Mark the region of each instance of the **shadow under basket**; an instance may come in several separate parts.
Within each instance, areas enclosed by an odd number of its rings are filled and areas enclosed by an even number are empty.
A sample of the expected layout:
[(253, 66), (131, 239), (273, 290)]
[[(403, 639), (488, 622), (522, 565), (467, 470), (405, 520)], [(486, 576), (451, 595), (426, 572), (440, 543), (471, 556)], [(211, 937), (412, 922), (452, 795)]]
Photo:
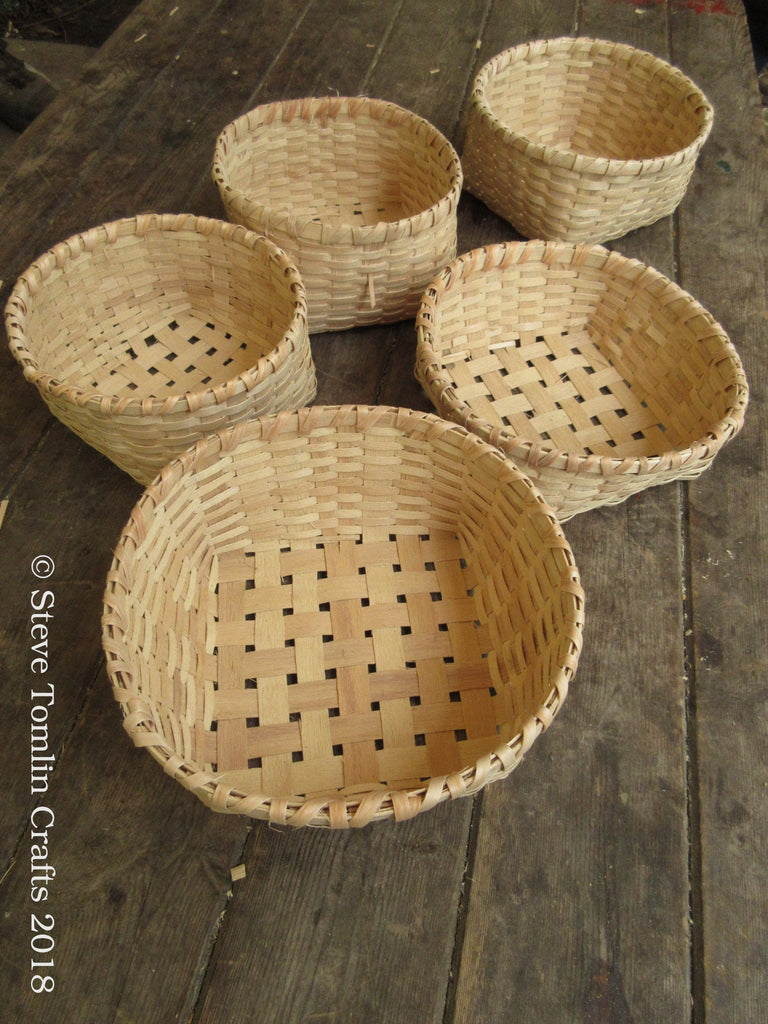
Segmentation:
[(573, 555), (552, 511), (527, 479), (495, 450), (467, 431), (431, 414), (379, 407), (316, 407), (250, 422), (204, 440), (167, 467), (139, 501), (117, 547), (105, 592), (103, 639), (108, 673), (129, 735), (175, 779), (213, 809), (294, 826), (355, 827), (386, 819), (406, 820), (452, 798), (467, 796), (511, 771), (558, 712), (576, 669), (583, 631), (583, 595)]
[(678, 69), (648, 53), (624, 44), (586, 38), (564, 38), (526, 43), (497, 55), (482, 68), (474, 82), (462, 161), (467, 189), (508, 221), (526, 238), (596, 243), (614, 239), (671, 213), (683, 198), (700, 151), (711, 130), (714, 110), (699, 88)]
[(170, 459), (202, 437), (246, 419), (305, 405), (315, 397), (316, 381), (306, 322), (306, 296), (298, 273), (290, 258), (269, 240), (230, 223), (188, 215), (144, 215), (108, 223), (67, 239), (39, 258), (18, 280), (5, 310), (10, 349), (53, 413), (75, 433), (141, 483), (148, 483)]
[(261, 105), (227, 125), (217, 140), (212, 171), (229, 219), (265, 234), (293, 256), (307, 289), (310, 333), (402, 320), (414, 317), (424, 288), (437, 271), (456, 255), (457, 208), (462, 186), (462, 168), (453, 146), (433, 125), (408, 110), (391, 103), (365, 97), (319, 97)]
[(597, 506), (618, 503), (646, 487), (700, 475), (743, 424), (748, 398), (747, 382), (738, 356), (721, 326), (687, 293), (652, 268), (601, 247), (538, 242), (499, 244), (467, 253), (445, 268), (425, 292), (417, 323), (416, 376), (441, 415), (468, 428), (498, 448), (534, 481), (561, 521)]

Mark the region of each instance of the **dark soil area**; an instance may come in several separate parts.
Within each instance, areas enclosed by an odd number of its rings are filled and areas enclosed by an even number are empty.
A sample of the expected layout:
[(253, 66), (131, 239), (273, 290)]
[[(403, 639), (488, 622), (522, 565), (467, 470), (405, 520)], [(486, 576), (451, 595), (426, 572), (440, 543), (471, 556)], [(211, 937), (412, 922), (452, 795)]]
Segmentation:
[(744, 0), (756, 64), (758, 71), (768, 65), (768, 0)]
[(0, 36), (10, 30), (26, 39), (43, 39), (98, 47), (108, 38), (125, 18), (138, 5), (138, 0), (0, 0)]

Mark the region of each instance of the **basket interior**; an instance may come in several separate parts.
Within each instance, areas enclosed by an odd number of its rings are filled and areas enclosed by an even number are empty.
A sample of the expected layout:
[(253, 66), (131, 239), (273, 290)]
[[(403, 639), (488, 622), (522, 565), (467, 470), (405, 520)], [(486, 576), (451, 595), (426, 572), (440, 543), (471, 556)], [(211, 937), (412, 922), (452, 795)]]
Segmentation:
[(405, 112), (397, 111), (388, 119), (341, 109), (330, 116), (279, 118), (267, 124), (258, 119), (259, 110), (241, 120), (238, 131), (231, 134), (221, 161), (227, 185), (269, 210), (290, 213), (294, 218), (336, 226), (366, 227), (413, 217), (434, 206), (447, 195), (453, 186), (450, 150), (439, 139), (438, 133)]
[(669, 156), (696, 142), (705, 121), (700, 100), (680, 76), (659, 71), (659, 62), (627, 56), (616, 50), (601, 52), (593, 48), (589, 50), (554, 49), (548, 52), (532, 51), (487, 76), (484, 89), (485, 99), (492, 113), (511, 130), (529, 141), (579, 155), (623, 160), (646, 159)]
[(122, 235), (116, 241), (81, 253), (48, 273), (43, 286), (27, 301), (26, 344), (42, 371), (87, 393), (123, 398), (164, 398), (223, 383), (250, 369), (275, 349), (292, 322), (296, 301), (280, 266), (265, 245), (255, 249), (231, 239), (184, 230), (153, 230), (141, 235)]
[(628, 278), (611, 277), (599, 266), (547, 265), (532, 261), (461, 278), (442, 294), (433, 316), (432, 339), (438, 361), (459, 402), (465, 403), (481, 420), (514, 436), (577, 455), (622, 458), (652, 457), (687, 449), (728, 415), (735, 394), (736, 369), (725, 349), (724, 336), (700, 307), (695, 307), (685, 293), (659, 278), (650, 291), (636, 283), (643, 270), (638, 266)]
[(554, 527), (548, 515), (530, 510), (532, 489), (520, 475), (500, 487), (498, 478), (514, 472), (494, 455), (466, 457), (456, 443), (457, 429), (441, 423), (440, 443), (383, 430), (366, 436), (355, 430), (240, 445), (205, 471), (181, 479), (159, 505), (131, 562), (125, 640), (133, 687), (149, 702), (156, 728), (178, 754), (237, 790), (286, 798), (418, 787), (427, 779), (464, 769), (510, 740), (555, 693), (556, 680), (571, 642), (562, 618), (579, 619), (562, 587), (575, 573), (563, 545), (546, 543)]

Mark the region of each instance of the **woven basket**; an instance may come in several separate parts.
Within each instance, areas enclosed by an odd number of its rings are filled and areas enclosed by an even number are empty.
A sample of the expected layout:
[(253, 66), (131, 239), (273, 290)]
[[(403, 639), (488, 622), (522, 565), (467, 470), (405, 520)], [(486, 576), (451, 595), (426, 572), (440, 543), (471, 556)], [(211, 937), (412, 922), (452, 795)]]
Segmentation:
[(583, 596), (572, 554), (552, 512), (528, 480), (495, 450), (470, 433), (433, 415), (385, 407), (314, 407), (244, 424), (204, 440), (167, 467), (139, 501), (119, 542), (106, 586), (103, 631), (108, 673), (130, 737), (154, 756), (168, 774), (214, 809), (290, 825), (361, 826), (376, 820), (410, 818), (445, 800), (468, 795), (512, 771), (561, 706), (578, 661), (583, 625)]
[(143, 484), (149, 481), (168, 460), (204, 435), (253, 416), (299, 407), (311, 401), (317, 389), (307, 330), (305, 293), (295, 265), (272, 242), (229, 223), (186, 215), (144, 215), (100, 226), (62, 242), (35, 262), (18, 281), (5, 310), (11, 352), (24, 368), (24, 377), (36, 385), (53, 413), (78, 435)]
[(527, 238), (595, 242), (616, 238), (673, 212), (684, 195), (699, 152), (711, 129), (714, 111), (701, 91), (681, 72), (660, 59), (626, 45), (582, 38), (566, 38), (525, 44), (503, 52), (484, 66), (475, 80), (462, 159), (466, 187)]
[(501, 244), (467, 253), (448, 266), (427, 289), (417, 320), (417, 376), (439, 412), (497, 446), (530, 476), (562, 521), (595, 506), (619, 502), (647, 486), (699, 475), (743, 424), (749, 391), (740, 361), (724, 331), (692, 297), (653, 269), (598, 246), (530, 242)]
[(212, 171), (229, 219), (266, 234), (294, 257), (307, 289), (310, 333), (413, 318), (425, 285), (456, 253), (456, 210), (462, 186), (461, 164), (453, 147), (431, 124), (401, 107), (377, 99), (328, 97), (280, 102), (261, 106), (231, 123), (218, 138)]

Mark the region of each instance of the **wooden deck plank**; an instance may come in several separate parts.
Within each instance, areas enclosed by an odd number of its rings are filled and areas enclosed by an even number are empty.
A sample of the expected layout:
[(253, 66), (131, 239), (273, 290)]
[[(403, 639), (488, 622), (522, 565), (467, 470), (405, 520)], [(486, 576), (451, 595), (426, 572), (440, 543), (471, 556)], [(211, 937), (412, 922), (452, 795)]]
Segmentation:
[(211, 960), (210, 975), (192, 1024), (228, 1024), (235, 1020), (270, 1024), (288, 1021), (375, 1021), (379, 1024), (441, 1024), (454, 936), (455, 908), (459, 901), (471, 802), (462, 801), (398, 826), (378, 826), (351, 833), (282, 834), (257, 825), (246, 854), (247, 878), (239, 883)]
[[(216, 19), (221, 0), (193, 0), (178, 6), (171, 17), (168, 0), (147, 0), (127, 19), (83, 71), (78, 81), (69, 84), (36, 120), (31, 131), (25, 132), (0, 162), (3, 201), (29, 211), (31, 216), (10, 218), (4, 224), (3, 251), (3, 276), (9, 277), (8, 267), (19, 272), (40, 249), (39, 238), (44, 235), (51, 214), (74, 192), (120, 128), (128, 112), (144, 106), (159, 77), (171, 65), (180, 49), (199, 34), (204, 39)], [(91, 225), (80, 223), (76, 229)]]
[(487, 15), (489, 0), (468, 0), (462, 5), (451, 4), (437, 8), (432, 0), (404, 0), (381, 55), (367, 77), (365, 87), (370, 94), (392, 100), (426, 118), (452, 141), (462, 101), (470, 84), (474, 59), (477, 53), (480, 34)]
[[(286, 872), (286, 860), (299, 865), (316, 861), (317, 834), (276, 839), (267, 831), (256, 828), (246, 857), (256, 876), (248, 885), (248, 897), (235, 902), (225, 918), (211, 964), (211, 974), (194, 1020), (201, 1022), (258, 1019), (266, 1024), (286, 1020), (369, 1020), (419, 1024), (442, 1021), (453, 951), (456, 909), (459, 903), (472, 804), (468, 801), (395, 829), (388, 826), (368, 831), (361, 837), (323, 837), (322, 867)], [(420, 106), (401, 94), (402, 84), (413, 87), (413, 67), (428, 46), (437, 66), (465, 66), (475, 51), (476, 37), (465, 5), (458, 0), (443, 8), (447, 21), (460, 25), (434, 39), (422, 0), (409, 0), (397, 8), (397, 17), (383, 37), (373, 69), (360, 83), (369, 93), (406, 105), (406, 98), (420, 115), (448, 125), (456, 121), (462, 95), (435, 88), (427, 70), (416, 77)], [(413, 321), (312, 338), (319, 379), (318, 401), (400, 401), (412, 391), (415, 336)], [(390, 368), (400, 384), (382, 398), (380, 380)], [(396, 368), (392, 357), (407, 351), (407, 360)], [(481, 19), (484, 7), (478, 4), (471, 12)], [(297, 33), (293, 44), (300, 47), (303, 34)]]
[[(206, 32), (199, 33), (179, 50), (162, 75), (157, 77), (144, 103), (125, 115), (113, 141), (80, 185), (75, 204), (89, 203), (96, 207), (91, 215), (103, 220), (132, 215), (135, 211), (186, 212), (200, 180), (209, 178), (216, 137), (223, 126), (249, 106), (249, 98), (269, 74), (276, 56), (289, 46), (294, 27), (304, 14), (308, 0), (266, 0), (258, 18), (253, 18), (253, 4), (247, 0), (221, 0)], [(65, 235), (73, 218), (71, 209), (65, 204), (49, 227), (58, 238)]]
[[(0, 691), (0, 710), (5, 726), (6, 741), (0, 749), (0, 772), (6, 780), (0, 814), (0, 871), (9, 864), (32, 807), (44, 797), (31, 792), (29, 761), (31, 691), (46, 693), (48, 684), (54, 687), (53, 705), (41, 696), (32, 702), (50, 709), (35, 740), (58, 757), (99, 671), (101, 598), (114, 542), (141, 488), (62, 427), (52, 428), (34, 468), (27, 469), (5, 493), (8, 504), (0, 535), (0, 573), (4, 582), (3, 610), (11, 628), (3, 631), (3, 678), (15, 681)], [(39, 621), (49, 627), (47, 671), (32, 673), (34, 639), (31, 635), (33, 604), (44, 604), (53, 618)], [(48, 555), (57, 566), (50, 581), (36, 580), (30, 568), (34, 557)]]
[[(617, 508), (590, 512), (566, 524), (587, 595), (585, 645), (576, 679), (559, 720), (508, 783), (483, 793), (460, 970), (455, 995), (455, 1024), (512, 1020), (522, 1007), (535, 1020), (684, 1021), (689, 1007), (687, 833), (682, 612), (679, 487), (649, 490)], [(619, 39), (667, 56), (666, 9), (588, 2), (579, 6), (578, 34)], [(672, 275), (674, 268), (672, 220), (667, 220), (619, 239), (610, 246)], [(502, 26), (492, 52), (514, 43)], [(550, 24), (548, 34), (568, 34), (570, 26)], [(533, 25), (529, 38), (544, 34)]]
[(710, 1024), (768, 1019), (768, 981), (764, 955), (768, 945), (768, 891), (765, 884), (764, 852), (768, 843), (768, 738), (766, 734), (768, 621), (765, 569), (768, 559), (768, 497), (765, 341), (768, 334), (766, 243), (768, 223), (768, 151), (744, 15), (711, 15), (705, 20), (692, 10), (674, 9), (670, 18), (674, 59), (697, 81), (706, 81), (706, 91), (715, 108), (715, 125), (701, 161), (702, 174), (680, 216), (680, 262), (682, 282), (723, 325), (742, 356), (752, 392), (744, 431), (702, 478), (689, 484), (692, 640), (690, 658), (692, 725), (694, 732), (694, 799), (698, 801), (700, 894), (696, 904), (697, 1000), (695, 1021)]
[[(15, 862), (2, 881), (5, 912), (0, 922), (5, 1020), (44, 1024), (56, 1021), (80, 1021), (98, 1024), (125, 1021), (187, 1021), (194, 1007), (218, 926), (231, 895), (230, 871), (240, 860), (248, 827), (239, 819), (214, 814), (164, 775), (150, 758), (132, 747), (120, 725), (114, 701), (101, 674), (84, 706), (82, 718), (65, 747), (48, 791), (33, 818), (36, 831), (50, 824), (47, 840), (24, 837)], [(53, 916), (55, 990), (43, 998), (30, 990), (31, 914)], [(45, 864), (53, 868), (47, 901), (32, 903), (30, 861), (36, 845), (42, 848), (33, 865), (43, 880)], [(68, 596), (65, 586), (58, 590), (63, 600)]]

